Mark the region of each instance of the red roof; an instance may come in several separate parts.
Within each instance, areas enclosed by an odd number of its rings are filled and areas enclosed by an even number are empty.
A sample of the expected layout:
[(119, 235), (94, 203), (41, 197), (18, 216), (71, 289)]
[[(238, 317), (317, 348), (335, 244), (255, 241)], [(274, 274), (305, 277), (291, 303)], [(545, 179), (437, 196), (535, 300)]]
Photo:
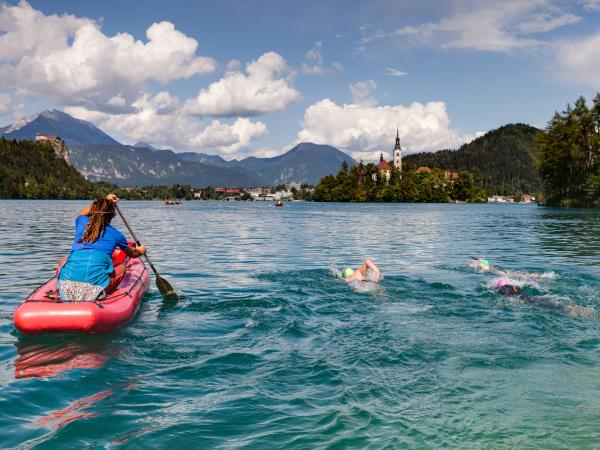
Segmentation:
[(391, 170), (391, 167), (389, 163), (383, 159), (383, 154), (381, 154), (380, 159), (380, 161), (378, 165), (378, 169), (381, 171), (386, 170)]
[(445, 171), (444, 176), (446, 180), (455, 180), (459, 178), (459, 174), (456, 172), (449, 171)]

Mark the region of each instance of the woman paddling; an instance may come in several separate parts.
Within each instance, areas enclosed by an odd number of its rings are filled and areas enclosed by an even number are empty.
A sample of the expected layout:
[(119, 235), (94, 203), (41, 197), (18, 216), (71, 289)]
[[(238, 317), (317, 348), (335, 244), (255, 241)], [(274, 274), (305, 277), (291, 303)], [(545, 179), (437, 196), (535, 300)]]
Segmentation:
[(66, 261), (59, 270), (58, 279), (58, 287), (63, 301), (95, 301), (111, 283), (111, 277), (119, 280), (123, 275), (125, 269), (123, 263), (114, 268), (111, 256), (116, 248), (121, 249), (130, 257), (135, 258), (145, 254), (146, 250), (144, 246), (129, 245), (125, 236), (110, 224), (115, 215), (115, 205), (118, 200), (115, 194), (110, 194), (105, 198), (97, 199), (88, 207), (79, 212), (76, 222), (75, 238), (69, 255)]

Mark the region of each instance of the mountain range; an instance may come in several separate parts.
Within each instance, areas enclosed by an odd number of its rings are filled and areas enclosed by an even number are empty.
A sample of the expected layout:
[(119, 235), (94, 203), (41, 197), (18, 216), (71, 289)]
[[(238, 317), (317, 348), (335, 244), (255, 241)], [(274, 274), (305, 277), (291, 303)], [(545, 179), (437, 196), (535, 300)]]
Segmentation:
[(90, 181), (107, 181), (122, 185), (143, 185), (190, 184), (196, 187), (219, 186), (258, 187), (294, 182), (298, 183), (315, 184), (323, 177), (338, 171), (344, 160), (350, 165), (357, 164), (350, 156), (331, 146), (308, 143), (300, 143), (285, 154), (272, 158), (249, 157), (244, 159), (227, 161), (219, 156), (193, 152), (178, 153), (171, 150), (159, 150), (146, 143), (140, 141), (133, 146), (123, 145), (89, 122), (75, 118), (61, 111), (51, 110), (28, 117), (0, 129), (0, 136), (11, 139), (34, 140), (37, 133), (59, 136), (68, 146), (70, 163)]
[(242, 160), (235, 160), (227, 161), (217, 155), (209, 155), (198, 153), (181, 153), (180, 156), (186, 161), (203, 163), (218, 167), (242, 169), (251, 173), (257, 173), (265, 180), (267, 185), (274, 185), (292, 182), (298, 182), (310, 184), (316, 184), (320, 179), (329, 174), (336, 173), (345, 160), (350, 166), (357, 163), (345, 153), (329, 145), (321, 145), (305, 142), (297, 145), (287, 152), (277, 157), (265, 158), (249, 157)]
[(90, 122), (75, 118), (64, 112), (55, 109), (44, 111), (38, 114), (21, 119), (11, 125), (0, 128), (0, 136), (11, 139), (22, 140), (24, 139), (31, 140), (35, 139), (36, 133), (59, 136), (66, 144), (69, 148), (75, 145), (95, 144), (106, 145), (119, 145), (119, 143)]

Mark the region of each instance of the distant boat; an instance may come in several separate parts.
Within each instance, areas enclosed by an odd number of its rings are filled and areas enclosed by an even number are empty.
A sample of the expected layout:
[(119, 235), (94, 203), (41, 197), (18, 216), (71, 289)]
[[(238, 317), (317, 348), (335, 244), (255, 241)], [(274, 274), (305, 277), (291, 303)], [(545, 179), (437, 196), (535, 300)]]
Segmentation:
[(181, 205), (183, 203), (180, 199), (176, 199), (174, 200), (165, 200), (165, 204), (168, 205)]
[(284, 205), (283, 201), (279, 200), (277, 200), (274, 206), (279, 207), (285, 206)]

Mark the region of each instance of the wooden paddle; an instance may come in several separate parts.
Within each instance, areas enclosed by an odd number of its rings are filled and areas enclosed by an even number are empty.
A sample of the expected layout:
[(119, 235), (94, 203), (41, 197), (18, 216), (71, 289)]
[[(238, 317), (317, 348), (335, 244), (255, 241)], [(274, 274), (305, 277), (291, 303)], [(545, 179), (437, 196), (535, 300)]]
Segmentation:
[[(173, 301), (178, 299), (178, 296), (174, 289), (168, 281), (161, 276), (146, 254), (143, 254), (155, 275), (156, 279), (156, 285), (158, 289), (162, 295), (165, 299)], [(118, 205), (115, 203), (115, 208), (133, 238), (138, 246), (141, 245), (134, 232), (123, 215)]]

